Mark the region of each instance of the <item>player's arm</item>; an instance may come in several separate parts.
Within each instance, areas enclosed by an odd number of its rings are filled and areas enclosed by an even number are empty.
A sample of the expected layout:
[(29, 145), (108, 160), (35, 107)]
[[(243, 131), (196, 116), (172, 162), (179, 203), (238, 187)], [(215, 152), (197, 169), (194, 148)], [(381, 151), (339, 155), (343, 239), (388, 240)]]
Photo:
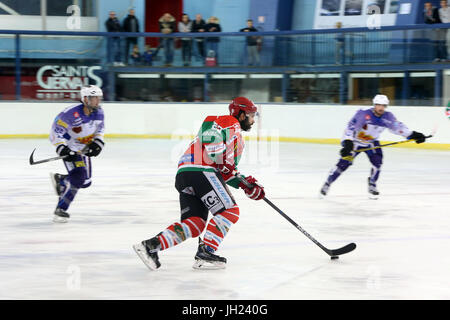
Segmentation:
[(353, 141), (356, 135), (362, 128), (364, 124), (364, 115), (362, 110), (359, 110), (352, 118), (349, 122), (346, 128), (342, 139), (341, 144), (343, 148), (340, 151), (341, 156), (344, 157), (350, 156), (353, 150), (354, 146)]
[(60, 156), (66, 156), (65, 161), (76, 161), (76, 152), (72, 150), (68, 147), (68, 142), (71, 138), (67, 131), (70, 129), (69, 121), (65, 118), (63, 112), (56, 117), (56, 118), (52, 125), (52, 126), (49, 138), (51, 142), (56, 148), (56, 153)]
[(409, 140), (412, 139), (416, 141), (416, 143), (421, 143), (425, 142), (426, 139), (425, 135), (419, 132), (413, 131), (410, 129), (404, 124), (396, 119), (396, 117), (391, 113), (390, 112), (389, 117), (388, 128), (391, 133), (402, 136)]
[(102, 113), (98, 115), (99, 119), (97, 119), (98, 123), (96, 131), (94, 135), (93, 141), (88, 145), (86, 154), (85, 155), (90, 157), (94, 157), (98, 156), (103, 149), (105, 144), (104, 139), (104, 118), (103, 111)]

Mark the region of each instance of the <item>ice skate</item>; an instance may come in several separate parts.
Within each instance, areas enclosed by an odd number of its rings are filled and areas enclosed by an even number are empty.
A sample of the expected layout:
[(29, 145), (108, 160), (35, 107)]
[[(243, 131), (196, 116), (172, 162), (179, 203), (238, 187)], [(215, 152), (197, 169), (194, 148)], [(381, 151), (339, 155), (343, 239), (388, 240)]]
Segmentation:
[(370, 178), (368, 178), (368, 185), (369, 199), (377, 200), (378, 199), (379, 193), (376, 187), (376, 184), (370, 182)]
[(54, 216), (53, 221), (57, 223), (67, 223), (70, 216), (67, 212), (60, 208), (56, 208), (54, 214)]
[(199, 238), (199, 245), (198, 250), (195, 256), (195, 261), (193, 267), (194, 269), (205, 270), (209, 270), (224, 269), (226, 266), (226, 262), (227, 262), (226, 258), (213, 254), (214, 251), (209, 247)]
[(58, 197), (62, 195), (63, 194), (65, 190), (65, 186), (61, 183), (67, 176), (68, 175), (64, 175), (56, 173), (50, 173), (50, 178), (56, 194)]
[(330, 185), (328, 182), (325, 182), (325, 183), (322, 187), (319, 194), (319, 198), (323, 198), (327, 195)]
[(155, 237), (148, 240), (143, 241), (140, 243), (133, 245), (133, 248), (137, 254), (148, 268), (151, 270), (156, 270), (161, 266), (157, 252), (160, 250), (160, 243), (157, 237)]

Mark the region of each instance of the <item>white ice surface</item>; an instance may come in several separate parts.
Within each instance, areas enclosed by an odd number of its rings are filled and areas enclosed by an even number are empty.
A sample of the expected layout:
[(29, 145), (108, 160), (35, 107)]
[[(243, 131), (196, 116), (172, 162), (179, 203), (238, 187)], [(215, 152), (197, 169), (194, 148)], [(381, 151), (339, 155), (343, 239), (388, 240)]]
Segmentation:
[(256, 202), (246, 198), (241, 190), (232, 190), (241, 209), (241, 218), (233, 227), (217, 253), (229, 259), (226, 270), (206, 271), (192, 270), (192, 264), (198, 242), (194, 238), (159, 254), (162, 268), (155, 272), (148, 270), (131, 249), (133, 244), (153, 236), (179, 218), (178, 195), (174, 187), (176, 164), (171, 160), (174, 147), (180, 142), (165, 140), (108, 140), (103, 154), (93, 160), (93, 183), (90, 188), (79, 192), (69, 211), (71, 218), (69, 224), (53, 224), (52, 215), (57, 200), (50, 183), (48, 172), (65, 172), (61, 162), (53, 162), (32, 166), (28, 165), (28, 155), (37, 146), (36, 159), (55, 156), (47, 139), (32, 140), (0, 140), (0, 299), (450, 299), (450, 152), (386, 148), (383, 168), (378, 185), (381, 195), (379, 200), (368, 200), (366, 182), (370, 166), (365, 154), (356, 159), (355, 164), (332, 185), (328, 199), (318, 200), (318, 192), (329, 171), (337, 160), (338, 146), (281, 143), (277, 149), (277, 166), (268, 167), (245, 161), (240, 167), (241, 173), (254, 175), (265, 187), (267, 197), (325, 246), (335, 248), (354, 241), (358, 246), (355, 251), (334, 261), (263, 201)]

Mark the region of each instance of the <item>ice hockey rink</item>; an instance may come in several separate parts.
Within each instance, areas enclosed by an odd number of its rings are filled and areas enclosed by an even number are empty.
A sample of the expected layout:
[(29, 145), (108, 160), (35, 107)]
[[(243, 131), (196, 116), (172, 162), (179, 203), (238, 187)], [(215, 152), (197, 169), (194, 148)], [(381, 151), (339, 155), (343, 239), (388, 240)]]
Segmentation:
[(354, 241), (357, 245), (356, 250), (333, 261), (319, 248), (264, 202), (249, 200), (241, 190), (233, 191), (241, 210), (241, 217), (225, 239), (218, 253), (228, 259), (227, 269), (209, 271), (192, 269), (193, 258), (197, 248), (196, 238), (160, 253), (161, 268), (155, 272), (148, 270), (132, 249), (133, 244), (153, 236), (179, 218), (178, 195), (174, 187), (177, 155), (188, 141), (145, 139), (109, 139), (102, 154), (93, 160), (93, 183), (90, 188), (79, 192), (69, 211), (71, 218), (68, 224), (56, 224), (51, 221), (57, 199), (50, 182), (49, 172), (66, 172), (60, 161), (31, 166), (27, 162), (31, 151), (36, 148), (36, 160), (55, 156), (53, 148), (46, 139), (2, 139), (0, 163), (0, 299), (337, 299), (450, 299), (450, 179), (449, 152), (401, 148), (385, 148), (383, 168), (378, 185), (381, 195), (379, 200), (369, 200), (367, 194), (367, 177), (371, 167), (365, 155), (359, 156), (352, 167), (333, 184), (326, 199), (318, 199), (318, 192), (329, 171), (338, 162), (338, 145), (291, 143), (279, 143), (271, 152), (270, 157), (244, 158), (239, 168), (243, 174), (255, 176), (265, 188), (266, 196), (326, 247), (337, 248)]

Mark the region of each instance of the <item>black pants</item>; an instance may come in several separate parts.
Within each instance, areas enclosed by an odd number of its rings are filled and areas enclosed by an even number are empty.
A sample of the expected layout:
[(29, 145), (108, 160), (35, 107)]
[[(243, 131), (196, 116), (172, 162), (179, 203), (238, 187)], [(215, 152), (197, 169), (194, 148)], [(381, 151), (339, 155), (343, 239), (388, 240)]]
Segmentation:
[(206, 221), (208, 217), (208, 210), (214, 215), (234, 206), (236, 203), (223, 178), (220, 174), (215, 172), (193, 171), (185, 171), (176, 174), (175, 188), (178, 190), (181, 210), (181, 220), (193, 217), (200, 217)]

